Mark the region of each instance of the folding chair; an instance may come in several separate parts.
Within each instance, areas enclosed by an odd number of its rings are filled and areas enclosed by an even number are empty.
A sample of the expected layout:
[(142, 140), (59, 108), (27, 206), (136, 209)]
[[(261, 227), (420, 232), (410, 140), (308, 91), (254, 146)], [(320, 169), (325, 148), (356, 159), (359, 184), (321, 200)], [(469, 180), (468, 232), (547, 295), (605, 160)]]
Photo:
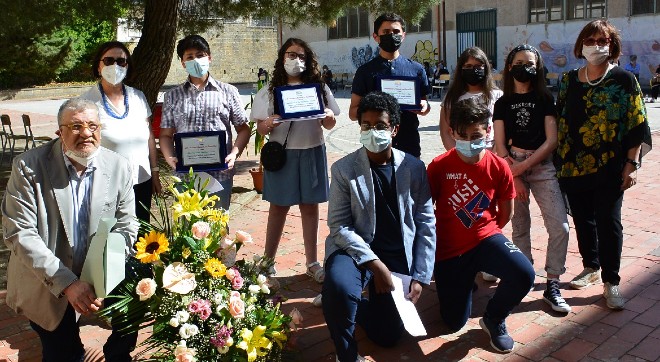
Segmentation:
[(440, 100), (442, 100), (442, 92), (449, 86), (450, 78), (450, 74), (440, 74), (440, 76), (436, 79), (438, 80), (437, 84), (433, 85), (432, 86), (432, 92), (431, 96), (432, 96), (437, 93)]
[(16, 140), (23, 140), (26, 142), (25, 151), (28, 147), (27, 136), (25, 135), (18, 135), (13, 132), (9, 115), (4, 114), (0, 116), (2, 127), (2, 131), (4, 135), (3, 149), (3, 153), (0, 159), (0, 164), (1, 166), (4, 160), (4, 155), (8, 146), (10, 153), (9, 157), (10, 163), (13, 158), (15, 149)]
[(37, 143), (44, 143), (48, 142), (52, 140), (52, 138), (47, 136), (37, 136), (35, 137), (31, 128), (31, 121), (29, 115), (23, 114), (22, 117), (25, 134), (27, 136), (26, 143), (26, 151), (28, 148), (31, 141), (32, 147), (33, 148), (37, 146)]

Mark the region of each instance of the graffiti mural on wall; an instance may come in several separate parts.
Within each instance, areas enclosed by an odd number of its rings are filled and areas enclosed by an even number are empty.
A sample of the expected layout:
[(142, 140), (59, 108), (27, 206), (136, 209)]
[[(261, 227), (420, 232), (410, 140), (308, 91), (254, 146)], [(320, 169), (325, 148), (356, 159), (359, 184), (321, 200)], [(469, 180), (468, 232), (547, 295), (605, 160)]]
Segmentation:
[(423, 40), (417, 40), (415, 47), (415, 52), (411, 58), (411, 59), (420, 63), (428, 62), (432, 64), (435, 64), (438, 54), (438, 48), (433, 46), (432, 42), (429, 40), (421, 41)]
[(352, 62), (356, 69), (358, 68), (372, 59), (378, 54), (377, 47), (375, 51), (368, 43), (367, 45), (357, 48), (352, 46), (351, 52), (351, 56)]
[[(502, 53), (502, 58), (505, 59), (511, 49), (520, 44), (526, 43), (535, 46), (540, 52), (547, 67), (549, 72), (560, 73), (566, 72), (584, 65), (584, 59), (577, 59), (574, 55), (574, 37), (537, 36), (533, 33), (526, 30), (517, 28), (509, 38), (511, 41), (506, 44)], [(638, 56), (637, 62), (641, 65), (640, 80), (641, 85), (647, 85), (655, 70), (660, 64), (660, 40), (638, 40), (626, 41), (624, 37), (622, 40), (622, 54), (619, 60), (622, 67), (629, 62), (629, 56), (634, 54)], [(555, 40), (562, 39), (570, 40), (570, 43)]]

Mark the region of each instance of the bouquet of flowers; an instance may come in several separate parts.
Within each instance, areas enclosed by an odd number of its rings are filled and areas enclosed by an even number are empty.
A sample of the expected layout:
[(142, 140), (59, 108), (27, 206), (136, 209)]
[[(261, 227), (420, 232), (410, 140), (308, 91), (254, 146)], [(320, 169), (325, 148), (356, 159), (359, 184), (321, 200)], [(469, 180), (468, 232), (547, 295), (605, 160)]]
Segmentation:
[(266, 275), (273, 262), (256, 256), (250, 260), (237, 260), (237, 252), (243, 244), (252, 242), (249, 234), (237, 230), (232, 238), (227, 238), (228, 216), (223, 210), (212, 208), (218, 197), (209, 195), (205, 185), (195, 188), (199, 181), (191, 172), (185, 183), (175, 178), (176, 184), (169, 187), (175, 199), (171, 208), (171, 219), (162, 199), (156, 201), (162, 222), (155, 225), (143, 225), (147, 231), (139, 240), (135, 257), (141, 263), (148, 266), (140, 277), (128, 278), (122, 284), (118, 295), (107, 297), (114, 298), (114, 304), (100, 312), (101, 316), (112, 319), (128, 332), (152, 326), (152, 335), (140, 345), (145, 347), (139, 355), (149, 354), (151, 359), (171, 361), (277, 361), (287, 340), (291, 318), (280, 310), (280, 298), (270, 290)]

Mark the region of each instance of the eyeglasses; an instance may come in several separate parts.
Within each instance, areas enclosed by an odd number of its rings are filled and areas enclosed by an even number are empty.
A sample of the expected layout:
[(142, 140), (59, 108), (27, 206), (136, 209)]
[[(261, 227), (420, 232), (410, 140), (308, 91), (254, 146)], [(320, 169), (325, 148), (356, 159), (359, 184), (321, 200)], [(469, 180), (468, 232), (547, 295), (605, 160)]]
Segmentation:
[(383, 123), (377, 123), (376, 125), (372, 126), (370, 124), (366, 123), (362, 123), (360, 126), (361, 131), (365, 131), (366, 132), (371, 130), (372, 129), (376, 129), (374, 130), (381, 131), (388, 130), (390, 127), (387, 125)]
[(72, 124), (64, 124), (59, 126), (63, 127), (62, 126), (69, 128), (73, 134), (79, 134), (85, 129), (89, 129), (90, 133), (94, 133), (101, 128), (101, 124), (91, 123), (74, 123)]
[(121, 57), (117, 58), (109, 57), (105, 57), (101, 59), (101, 60), (105, 66), (110, 66), (116, 63), (118, 66), (125, 67), (127, 66), (127, 59)]
[(587, 38), (583, 40), (583, 44), (587, 46), (592, 46), (596, 45), (600, 46), (604, 46), (609, 44), (611, 40), (610, 38), (597, 38), (599, 39), (593, 38)]
[(306, 59), (306, 55), (303, 53), (289, 52), (285, 52), (286, 57), (289, 59), (293, 60), (297, 58), (298, 58), (303, 61), (307, 60)]

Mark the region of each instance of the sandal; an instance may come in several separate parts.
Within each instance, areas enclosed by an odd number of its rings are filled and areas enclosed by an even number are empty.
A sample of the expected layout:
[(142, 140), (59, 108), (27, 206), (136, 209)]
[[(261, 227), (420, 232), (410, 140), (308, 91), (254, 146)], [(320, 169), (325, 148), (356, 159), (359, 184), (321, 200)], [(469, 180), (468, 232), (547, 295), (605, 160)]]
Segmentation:
[[(307, 275), (313, 278), (316, 282), (320, 284), (323, 283), (325, 276), (325, 272), (323, 268), (318, 261), (307, 264), (306, 276)], [(311, 270), (316, 266), (320, 267), (315, 271)]]

